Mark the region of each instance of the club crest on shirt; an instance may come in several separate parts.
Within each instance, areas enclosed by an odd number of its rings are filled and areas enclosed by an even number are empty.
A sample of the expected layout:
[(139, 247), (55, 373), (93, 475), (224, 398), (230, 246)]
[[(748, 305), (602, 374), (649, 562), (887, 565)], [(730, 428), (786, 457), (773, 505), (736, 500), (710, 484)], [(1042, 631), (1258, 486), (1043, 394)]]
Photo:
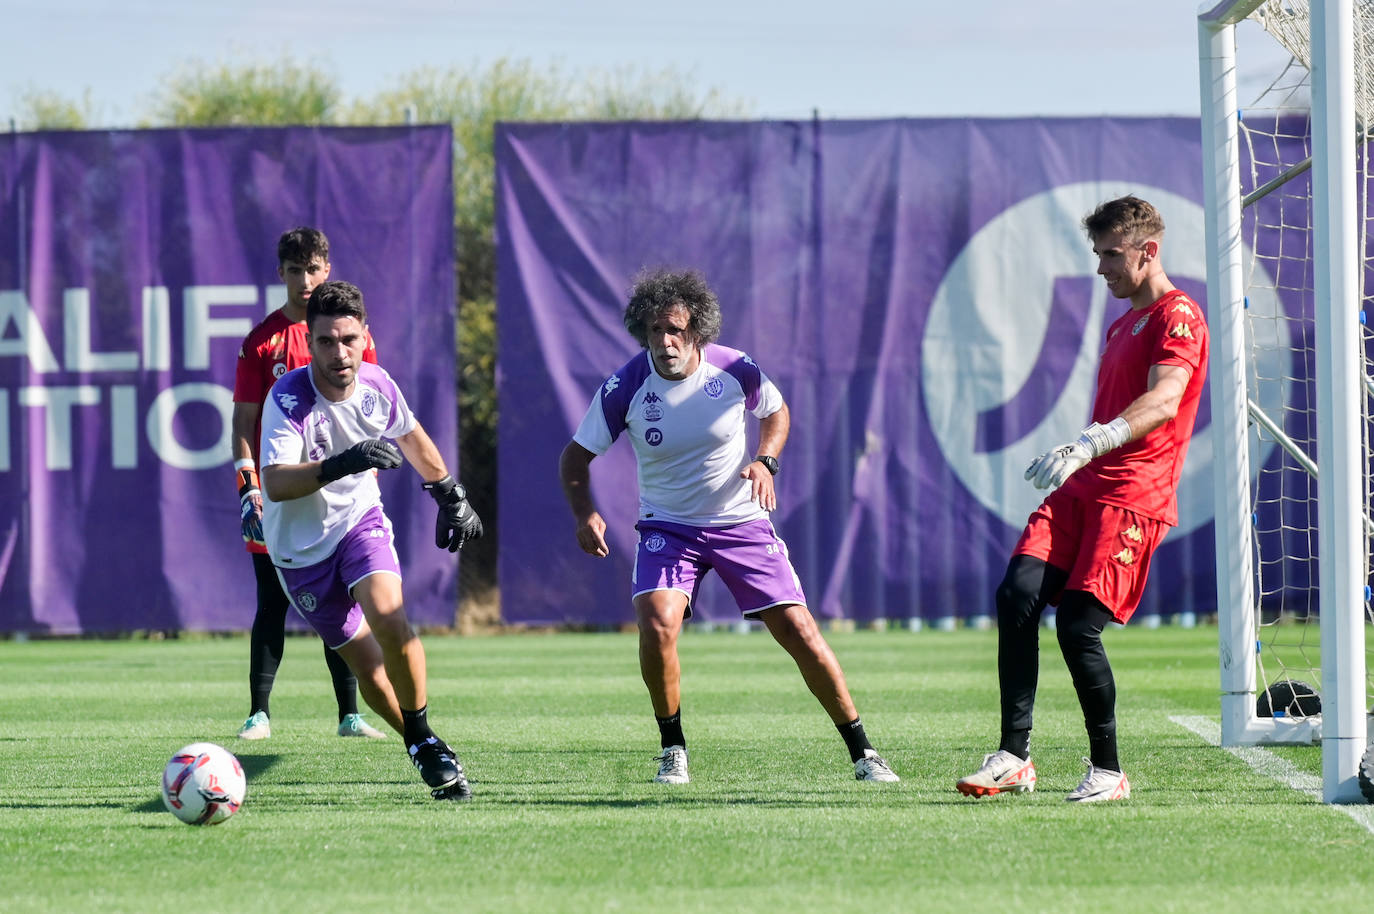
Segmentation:
[(1149, 315), (1144, 315), (1138, 319), (1132, 329), (1132, 335), (1135, 336), (1146, 326), (1149, 320)]
[(302, 612), (307, 613), (313, 612), (317, 607), (317, 601), (315, 596), (308, 592), (302, 592), (295, 595), (295, 602)]
[(650, 391), (644, 399), (643, 404), (643, 416), (645, 420), (650, 422), (659, 421), (663, 416), (662, 399), (655, 393)]
[(717, 375), (708, 379), (702, 388), (708, 397), (714, 400), (720, 398), (724, 391), (724, 384)]
[(647, 429), (644, 435), (645, 443), (651, 446), (656, 447), (662, 443), (663, 439), (663, 434), (661, 430), (656, 427), (652, 427)]
[(644, 547), (648, 552), (657, 553), (663, 550), (666, 545), (666, 539), (661, 533), (653, 532), (644, 540)]
[(364, 416), (371, 416), (377, 405), (377, 398), (375, 392), (371, 390), (364, 391), (360, 406), (361, 411)]

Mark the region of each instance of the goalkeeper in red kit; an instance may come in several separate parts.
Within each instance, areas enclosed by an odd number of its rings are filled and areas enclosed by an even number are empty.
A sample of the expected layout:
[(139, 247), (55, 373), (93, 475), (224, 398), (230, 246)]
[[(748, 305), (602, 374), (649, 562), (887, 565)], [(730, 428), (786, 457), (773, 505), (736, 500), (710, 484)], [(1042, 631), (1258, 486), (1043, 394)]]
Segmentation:
[[(330, 277), (329, 241), (322, 231), (301, 226), (282, 234), (277, 245), (278, 275), (286, 287), (286, 302), (257, 325), (244, 339), (237, 361), (231, 443), (240, 504), (241, 532), (255, 569), (257, 605), (250, 636), (250, 713), (237, 735), (245, 739), (265, 739), (271, 736), (269, 699), (284, 650), (285, 621), (289, 603), (266, 551), (262, 526), (262, 498), (257, 469), (261, 412), (271, 385), (286, 372), (310, 362), (305, 317), (312, 291)], [(367, 723), (358, 710), (356, 677), (338, 654), (325, 645), (324, 654), (330, 672), (338, 710), (338, 736), (385, 738), (385, 733)], [(377, 363), (375, 346), (369, 334), (362, 360)]]
[(1028, 751), (1038, 674), (1039, 621), (1046, 604), (1057, 605), (1056, 634), (1085, 718), (1089, 747), (1087, 774), (1066, 799), (1077, 803), (1129, 798), (1131, 787), (1119, 761), (1115, 714), (1116, 686), (1100, 635), (1109, 622), (1126, 623), (1139, 603), (1153, 552), (1177, 518), (1176, 492), (1200, 400), (1208, 358), (1208, 329), (1198, 305), (1169, 281), (1159, 259), (1165, 224), (1154, 206), (1129, 195), (1103, 203), (1082, 221), (1110, 293), (1130, 306), (1107, 330), (1089, 426), (1074, 441), (1045, 453), (1024, 474), (1037, 488), (1054, 490), (1030, 516), (996, 593), (999, 634), (998, 664), (1001, 705), (1001, 743), (976, 772), (956, 782), (961, 794), (978, 797), (1033, 790), (1038, 776)]

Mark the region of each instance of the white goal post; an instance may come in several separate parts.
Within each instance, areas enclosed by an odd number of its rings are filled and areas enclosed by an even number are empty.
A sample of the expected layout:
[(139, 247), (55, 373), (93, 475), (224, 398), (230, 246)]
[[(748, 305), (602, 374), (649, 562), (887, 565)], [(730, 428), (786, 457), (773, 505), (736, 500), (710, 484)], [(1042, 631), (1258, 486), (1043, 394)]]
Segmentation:
[[(1366, 621), (1369, 611), (1370, 406), (1374, 391), (1365, 357), (1371, 348), (1364, 316), (1369, 182), (1364, 138), (1369, 66), (1365, 53), (1371, 10), (1356, 11), (1354, 0), (1311, 0), (1281, 0), (1212, 0), (1199, 11), (1199, 51), (1206, 200), (1209, 322), (1213, 336), (1210, 376), (1214, 442), (1218, 595), (1223, 745), (1322, 742), (1323, 796), (1326, 802), (1364, 802), (1357, 776), (1366, 745)], [(1248, 106), (1238, 95), (1236, 27), (1249, 17), (1295, 58), (1284, 72), (1267, 85), (1252, 129)], [(1315, 671), (1316, 642), (1320, 642), (1320, 716), (1258, 716), (1255, 703), (1266, 690), (1265, 663), (1292, 681), (1291, 670)], [(1261, 289), (1281, 304), (1262, 319), (1246, 307)], [(1279, 632), (1299, 632), (1297, 645), (1277, 646)]]

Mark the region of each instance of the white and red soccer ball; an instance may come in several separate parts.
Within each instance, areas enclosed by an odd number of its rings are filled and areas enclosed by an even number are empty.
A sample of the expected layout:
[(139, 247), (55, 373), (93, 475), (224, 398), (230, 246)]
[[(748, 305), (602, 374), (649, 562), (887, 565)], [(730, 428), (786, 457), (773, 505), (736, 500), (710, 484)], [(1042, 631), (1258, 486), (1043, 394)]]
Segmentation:
[(244, 799), (246, 791), (246, 780), (242, 766), (234, 755), (218, 745), (202, 742), (188, 745), (176, 752), (165, 766), (162, 779), (162, 798), (168, 809), (183, 822), (194, 825), (212, 825), (225, 821), (238, 810)]

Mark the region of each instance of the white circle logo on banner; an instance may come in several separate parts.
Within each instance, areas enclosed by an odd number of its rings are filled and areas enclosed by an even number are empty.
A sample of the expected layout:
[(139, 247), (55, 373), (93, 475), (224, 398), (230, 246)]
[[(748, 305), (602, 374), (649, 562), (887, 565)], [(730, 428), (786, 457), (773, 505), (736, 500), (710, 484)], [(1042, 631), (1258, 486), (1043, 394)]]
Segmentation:
[[(1087, 182), (1057, 186), (1009, 207), (978, 230), (948, 268), (933, 299), (921, 346), (921, 387), (933, 434), (953, 472), (985, 508), (1019, 529), (1046, 494), (1023, 479), (1025, 469), (1039, 454), (1073, 439), (1088, 422), (1105, 328), (1128, 304), (1110, 297), (1080, 223), (1083, 216), (1105, 200), (1133, 193), (1152, 202), (1164, 216), (1167, 228), (1162, 255), (1165, 271), (1176, 283), (1186, 280), (1206, 284), (1204, 212), (1199, 204), (1164, 189), (1108, 182)], [(1213, 518), (1211, 425), (1199, 429), (1192, 439), (1179, 487), (1179, 536), (1191, 532)], [(1250, 289), (1250, 317), (1276, 316), (1280, 306), (1272, 290)], [(1260, 402), (1288, 402), (1287, 382), (1267, 394)], [(1279, 378), (1283, 372), (1261, 371), (1260, 377)], [(1283, 359), (1276, 349), (1269, 359)], [(1261, 454), (1252, 471), (1264, 462)]]

